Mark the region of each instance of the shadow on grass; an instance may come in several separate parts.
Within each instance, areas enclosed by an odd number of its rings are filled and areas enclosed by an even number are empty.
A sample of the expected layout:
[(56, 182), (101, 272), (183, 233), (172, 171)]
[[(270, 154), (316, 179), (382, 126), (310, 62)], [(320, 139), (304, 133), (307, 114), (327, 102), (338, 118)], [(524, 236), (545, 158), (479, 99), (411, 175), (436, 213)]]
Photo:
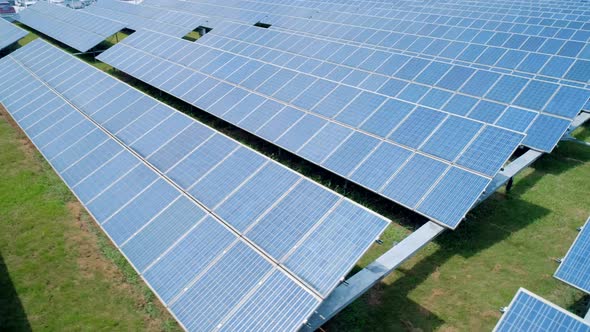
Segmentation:
[(585, 295), (577, 300), (565, 309), (581, 317), (584, 317), (590, 308), (590, 295)]
[(28, 321), (27, 316), (13, 284), (0, 252), (0, 330), (5, 331), (31, 331), (31, 327)]
[[(529, 167), (536, 170), (519, 181), (518, 185), (513, 188), (510, 195), (514, 197), (522, 195), (528, 190), (533, 187), (547, 174), (554, 175), (560, 175), (574, 167), (590, 161), (590, 147), (572, 142), (563, 141), (559, 143), (555, 149), (549, 154), (545, 154), (538, 160)], [(585, 141), (590, 140), (590, 123), (575, 130), (574, 136), (579, 139)], [(564, 162), (555, 162), (557, 161), (566, 161)]]

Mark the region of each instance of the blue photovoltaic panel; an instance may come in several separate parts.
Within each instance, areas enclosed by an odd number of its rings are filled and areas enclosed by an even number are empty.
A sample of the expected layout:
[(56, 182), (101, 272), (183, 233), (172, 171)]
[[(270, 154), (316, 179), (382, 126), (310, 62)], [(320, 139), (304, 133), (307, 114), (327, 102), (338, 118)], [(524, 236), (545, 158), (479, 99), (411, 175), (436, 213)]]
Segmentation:
[[(227, 248), (233, 243), (237, 241), (235, 234), (225, 228), (210, 217), (203, 218), (205, 219), (198, 220), (185, 237), (175, 244), (171, 250), (165, 253), (161, 259), (153, 265), (148, 268), (144, 273), (146, 279), (158, 293), (164, 302), (168, 303), (196, 276), (205, 270), (208, 265), (212, 262)], [(177, 271), (177, 273), (172, 274), (168, 271)]]
[[(329, 275), (335, 276), (342, 275), (341, 261), (361, 259), (358, 253), (364, 251), (363, 245), (359, 240), (370, 234), (380, 227), (378, 218), (374, 216), (360, 216), (351, 202), (344, 202), (335, 208), (334, 213), (327, 217), (314, 233), (302, 243), (298, 247), (286, 260), (285, 265), (298, 274), (304, 276), (305, 280), (322, 292), (327, 295), (331, 287)], [(340, 253), (334, 262), (313, 254), (324, 244), (328, 244), (328, 249)], [(323, 266), (323, 274), (311, 273), (315, 266)], [(336, 234), (344, 234), (342, 242), (334, 241)]]
[[(294, 281), (285, 275), (275, 271), (264, 281), (264, 283), (240, 308), (237, 312), (218, 328), (225, 331), (260, 331), (297, 330), (301, 324), (300, 318), (311, 315), (307, 308), (315, 304), (315, 299), (296, 285)], [(276, 302), (289, 302), (291, 306), (283, 306), (271, 305)], [(278, 325), (276, 322), (282, 322)]]
[[(296, 330), (348, 272), (388, 224), (386, 220), (313, 182), (141, 93), (40, 40), (36, 41), (0, 60), (0, 99), (11, 114), (138, 272), (187, 329), (200, 331), (202, 324), (237, 326), (249, 324), (283, 330)], [(286, 258), (297, 254), (302, 244), (324, 249), (306, 253), (304, 269), (295, 273), (287, 271)], [(263, 237), (254, 238), (255, 233), (272, 235), (284, 232), (277, 251), (262, 252), (269, 240)], [(34, 85), (39, 97), (30, 103), (22, 102), (29, 95), (13, 93), (21, 85)], [(221, 309), (199, 300), (205, 293), (235, 304)], [(258, 275), (248, 288), (236, 275), (245, 276), (245, 270)], [(326, 237), (326, 232), (343, 247), (333, 252), (330, 243), (313, 239)], [(276, 224), (268, 221), (286, 215), (291, 217), (282, 229), (275, 230)], [(355, 242), (348, 242), (344, 231), (333, 231), (348, 222), (347, 230), (355, 234)], [(61, 83), (73, 75), (82, 75), (81, 81), (68, 86)], [(43, 69), (65, 63), (61, 72)], [(323, 272), (325, 260), (333, 265), (329, 273)], [(338, 211), (334, 206), (348, 206), (346, 214)], [(223, 292), (231, 289), (232, 299), (228, 299)], [(252, 268), (255, 261), (261, 266), (260, 272)], [(194, 319), (207, 316), (206, 323)], [(246, 263), (247, 268), (232, 262)], [(306, 209), (316, 203), (317, 209)], [(203, 256), (195, 261), (195, 253)], [(224, 270), (223, 279), (217, 273)], [(299, 263), (296, 257), (289, 262)]]
[(59, 6), (44, 2), (39, 2), (34, 5), (29, 7), (25, 10), (19, 12), (18, 16), (18, 20), (22, 23), (69, 46), (82, 52), (85, 52), (97, 45), (105, 39), (121, 30), (126, 26), (123, 23), (106, 18), (97, 16), (81, 11), (74, 10), (63, 6)]
[(452, 167), (443, 177), (435, 188), (426, 197), (420, 204), (417, 209), (426, 215), (436, 219), (455, 220), (460, 220), (465, 217), (464, 211), (466, 207), (471, 207), (476, 202), (478, 195), (482, 194), (488, 183), (481, 178), (474, 174), (458, 168)]
[[(553, 95), (555, 84), (546, 82), (537, 82), (527, 87), (528, 76), (519, 77), (503, 75), (484, 70), (480, 65), (478, 69), (459, 91), (473, 95), (467, 98), (475, 101), (489, 91), (484, 98), (511, 103), (518, 98), (518, 104), (537, 109), (535, 110), (572, 118), (578, 113), (588, 96), (588, 90), (575, 87), (563, 86)], [(250, 42), (260, 46), (266, 46), (313, 57), (324, 61), (323, 54), (316, 49), (308, 52), (303, 46), (314, 45), (325, 41), (282, 31), (259, 29), (243, 25), (232, 26), (227, 25), (214, 31), (203, 38), (200, 43), (217, 47), (244, 55), (252, 55)], [(506, 128), (519, 131), (525, 131), (534, 117), (521, 117), (514, 119), (520, 124), (513, 124), (509, 122), (513, 117), (501, 115), (503, 111), (507, 112), (506, 107), (498, 104), (482, 103), (476, 105), (469, 117), (490, 123), (494, 123)], [(434, 89), (418, 102), (423, 105), (431, 107), (442, 107), (449, 97), (449, 91)], [(433, 62), (420, 76), (426, 77), (434, 75), (435, 79), (427, 80), (416, 78), (417, 82), (433, 85), (441, 76), (436, 76), (436, 68), (449, 68), (447, 63)], [(399, 93), (398, 98), (408, 98), (408, 91), (418, 92), (423, 87), (405, 88), (405, 83), (390, 95), (395, 95)], [(397, 68), (387, 64), (395, 58), (394, 63), (402, 64), (411, 56), (396, 54), (384, 62), (383, 68)], [(381, 70), (380, 74), (392, 74), (397, 78), (409, 79), (405, 69), (409, 66), (404, 66), (398, 71), (389, 72)], [(549, 152), (555, 145), (543, 144), (535, 146), (536, 141), (530, 140), (526, 143), (533, 148)], [(307, 43), (303, 42), (300, 48), (289, 47), (304, 38), (308, 38)], [(314, 70), (313, 74), (321, 74), (329, 76), (329, 72)], [(371, 84), (366, 83), (372, 80), (368, 79), (358, 86), (365, 88)], [(359, 48), (358, 52), (352, 52), (351, 58), (360, 53), (365, 48)], [(550, 134), (555, 144), (560, 137)], [(308, 69), (304, 64), (297, 69), (303, 71)], [(349, 65), (353, 62), (343, 60), (339, 63)], [(391, 86), (392, 81), (388, 81), (382, 88)], [(360, 65), (356, 69), (368, 70)], [(544, 103), (548, 98), (553, 98), (549, 103)], [(461, 78), (455, 78), (456, 82), (461, 82)], [(522, 121), (529, 121), (523, 127)], [(384, 93), (392, 93), (385, 88)], [(442, 79), (439, 84), (446, 85)], [(494, 86), (494, 80), (499, 81)], [(528, 111), (518, 109), (523, 113)], [(519, 96), (521, 89), (523, 96)], [(416, 61), (410, 60), (408, 64)], [(456, 70), (452, 73), (462, 72)], [(331, 56), (329, 60), (335, 60)], [(466, 64), (462, 62), (456, 64)]]
[[(527, 82), (526, 78), (503, 75), (484, 70), (473, 71), (473, 69), (455, 66), (439, 62), (431, 62), (427, 67), (424, 59), (413, 59), (408, 55), (395, 54), (385, 61), (381, 67), (377, 69), (378, 75), (391, 75), (395, 78), (404, 80), (411, 83), (418, 83), (453, 89), (456, 88), (449, 83), (451, 79), (458, 84), (456, 90), (478, 98), (485, 97), (496, 101), (511, 102), (517, 97), (520, 90), (529, 90), (524, 96), (519, 98), (519, 102), (525, 106), (571, 118), (575, 116), (588, 97), (588, 92), (583, 89), (572, 87), (562, 87), (556, 95), (552, 97), (552, 90), (556, 85), (544, 82), (536, 82), (530, 88), (524, 89)], [(225, 38), (228, 42), (223, 44), (222, 49), (246, 55), (239, 48), (236, 52), (235, 45), (248, 45), (245, 41), (259, 46), (277, 48), (284, 51), (294, 52), (306, 56), (325, 61), (321, 52), (306, 52), (304, 48), (294, 50), (289, 47), (291, 39), (307, 38), (307, 44), (325, 44), (324, 40), (305, 37), (282, 31), (256, 29), (248, 26), (227, 24), (222, 28), (216, 30), (199, 42), (208, 45), (220, 38)], [(423, 105), (437, 108), (443, 106), (450, 96), (449, 92), (442, 90), (434, 89), (420, 100), (426, 91), (423, 86), (404, 83), (399, 80), (386, 82), (378, 91), (409, 101), (418, 102)], [(409, 81), (414, 77), (415, 73), (408, 75), (411, 70), (421, 70), (426, 67), (413, 82)], [(493, 123), (497, 116), (496, 117), (484, 116), (481, 120)], [(542, 100), (551, 97), (555, 100), (546, 106)], [(355, 74), (360, 70), (368, 70), (362, 66), (356, 66)], [(387, 71), (386, 68), (397, 68), (402, 66), (399, 70)], [(350, 62), (341, 61), (336, 64), (346, 64), (350, 66)], [(286, 41), (282, 43), (272, 43), (277, 39)], [(254, 34), (260, 38), (246, 38)], [(360, 87), (367, 88), (366, 80)], [(488, 105), (496, 108), (501, 105)], [(529, 97), (533, 91), (535, 96)], [(245, 29), (249, 33), (242, 33)], [(334, 61), (333, 57), (327, 61)], [(381, 76), (386, 80), (388, 76)], [(320, 72), (313, 71), (314, 75)], [(298, 69), (303, 71), (303, 66)], [(504, 122), (503, 126), (509, 125)]]
[(178, 37), (184, 36), (199, 26), (205, 26), (209, 28), (215, 28), (214, 23), (205, 17), (196, 15), (163, 9), (157, 9), (144, 6), (138, 6), (134, 4), (121, 2), (112, 0), (101, 0), (83, 9), (83, 11), (88, 12), (94, 15), (119, 21), (124, 23), (127, 28), (135, 30), (142, 29), (149, 29)]
[(444, 122), (433, 134), (424, 145), (420, 148), (423, 151), (442, 158), (446, 160), (455, 160), (455, 159), (471, 141), (483, 126), (479, 123), (466, 120), (466, 119), (454, 116), (449, 116)]
[(264, 213), (286, 192), (296, 184), (299, 177), (274, 163), (263, 166), (269, 171), (262, 171), (257, 173), (240, 188), (233, 193), (230, 197), (216, 208), (216, 212), (233, 226), (240, 231), (244, 231), (250, 226)]
[[(191, 287), (182, 291), (181, 296), (169, 305), (174, 313), (187, 329), (191, 331), (211, 331), (220, 324), (223, 320), (251, 290), (255, 289), (257, 284), (262, 283), (265, 276), (273, 270), (273, 266), (251, 248), (239, 241), (237, 244), (231, 247), (219, 257), (215, 265), (205, 274), (195, 274), (196, 281), (191, 280)], [(236, 282), (227, 282), (232, 279)], [(213, 236), (218, 235), (212, 232)], [(210, 308), (204, 311), (203, 308)]]
[(521, 141), (522, 137), (519, 133), (502, 130), (496, 127), (486, 127), (458, 159), (457, 163), (479, 172), (493, 176), (497, 171), (513, 153), (515, 149), (515, 144)]
[(410, 159), (385, 187), (383, 191), (384, 195), (410, 208), (414, 208), (449, 166), (439, 161), (428, 158), (422, 155), (416, 154)]
[(410, 150), (405, 149), (389, 143), (383, 143), (368, 156), (351, 175), (351, 179), (373, 190), (377, 191), (384, 185), (387, 180), (387, 174), (395, 174), (399, 169), (412, 154)]
[(555, 277), (585, 292), (590, 294), (590, 217), (578, 235), (565, 257), (561, 262), (555, 274)]
[(569, 331), (574, 332), (585, 332), (590, 331), (590, 325), (579, 317), (534, 294), (525, 289), (521, 288), (514, 297), (507, 310), (503, 315), (493, 331), (496, 332), (517, 332), (521, 331), (540, 332)]
[[(277, 27), (307, 35), (334, 38), (347, 42), (356, 42), (345, 54), (351, 54), (352, 61), (344, 56), (330, 58), (348, 61), (353, 64), (361, 62), (366, 57), (367, 51), (354, 50), (357, 44), (399, 52), (412, 52), (425, 59), (437, 58), (449, 62), (465, 64), (475, 68), (490, 68), (496, 71), (507, 71), (523, 76), (536, 76), (557, 80), (571, 80), (588, 83), (590, 76), (585, 69), (590, 68), (590, 53), (583, 48), (590, 37), (584, 18), (576, 25), (562, 17), (556, 20), (539, 19), (524, 23), (531, 10), (521, 13), (522, 17), (512, 8), (508, 9), (514, 15), (490, 15), (489, 11), (497, 10), (496, 3), (484, 3), (489, 8), (449, 9), (445, 2), (439, 2), (441, 8), (432, 8), (408, 3), (384, 10), (359, 9), (357, 5), (337, 8), (331, 7), (318, 11), (316, 2), (300, 1), (278, 4), (263, 0), (226, 2), (222, 5), (212, 0), (200, 1), (192, 6), (184, 5), (179, 1), (148, 0), (144, 4), (181, 9), (190, 12), (219, 16), (250, 24), (248, 19), (256, 13), (267, 14), (265, 21)], [(288, 45), (296, 45), (303, 50), (309, 43), (297, 43), (302, 37), (284, 43)], [(481, 15), (474, 19), (474, 10), (482, 10)], [(242, 17), (234, 15), (235, 11), (243, 13)], [(547, 14), (539, 10), (534, 13)]]
[[(442, 164), (439, 174), (457, 160), (466, 171), (472, 171), (484, 181), (489, 181), (521, 142), (523, 134), (462, 117), (450, 117), (449, 113), (415, 105), (377, 93), (371, 93), (345, 83), (352, 71), (342, 77), (344, 83), (338, 83), (329, 78), (318, 78), (312, 73), (300, 73), (290, 68), (319, 68), (319, 62), (276, 50), (275, 62), (283, 61), (289, 68), (263, 62), (266, 56), (256, 59), (151, 32), (139, 31), (101, 55), (100, 59), (135, 77), (163, 89), (145, 73), (144, 67), (157, 68), (188, 63), (190, 67), (184, 67), (186, 80), (176, 87), (166, 91), (225, 120), (268, 140), (296, 154), (360, 184), (413, 209), (437, 183), (437, 176), (426, 183), (407, 170), (400, 172), (395, 181), (404, 181), (407, 187), (419, 188), (408, 202), (385, 187), (401, 165), (387, 165), (377, 172), (366, 168), (379, 162), (373, 154), (386, 144), (393, 144), (402, 149), (420, 149), (425, 152), (418, 160)], [(405, 98), (413, 100), (425, 98), (429, 104), (441, 104), (450, 97), (445, 91), (431, 89), (427, 92), (407, 89)], [(252, 65), (249, 78), (242, 77), (238, 85), (225, 80), (229, 72), (239, 72), (242, 67), (234, 66), (233, 62)], [(260, 117), (252, 124), (246, 120), (265, 104), (272, 104), (265, 121)], [(442, 216), (448, 218), (466, 214), (471, 206), (459, 202), (465, 199), (456, 191), (459, 213)], [(177, 55), (157, 55), (158, 44), (184, 50)], [(456, 226), (460, 220), (435, 219), (442, 224)], [(144, 59), (145, 64), (137, 66), (127, 59), (132, 58)], [(317, 98), (317, 90), (322, 91), (323, 99)], [(290, 83), (300, 88), (285, 89)], [(437, 142), (444, 135), (445, 141)], [(466, 201), (475, 201), (477, 196)]]
[(28, 32), (16, 26), (4, 19), (0, 19), (0, 50), (16, 42), (28, 34)]
[(529, 128), (527, 136), (523, 142), (526, 144), (533, 144), (543, 149), (552, 145), (563, 136), (571, 125), (571, 121), (543, 114), (538, 116)]

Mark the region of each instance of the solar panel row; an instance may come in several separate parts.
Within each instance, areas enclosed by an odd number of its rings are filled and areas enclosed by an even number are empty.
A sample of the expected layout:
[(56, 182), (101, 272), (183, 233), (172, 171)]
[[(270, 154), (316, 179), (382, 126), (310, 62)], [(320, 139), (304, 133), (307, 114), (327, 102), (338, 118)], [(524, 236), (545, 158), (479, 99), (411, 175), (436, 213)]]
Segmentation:
[(0, 50), (1, 50), (10, 45), (16, 42), (20, 39), (27, 35), (27, 31), (24, 30), (18, 27), (3, 19), (0, 19)]
[[(444, 4), (446, 8), (452, 11), (459, 11), (476, 16), (479, 12), (488, 11), (482, 15), (494, 15), (491, 17), (506, 17), (508, 18), (516, 16), (530, 19), (534, 22), (539, 22), (539, 17), (543, 23), (559, 26), (568, 25), (562, 21), (586, 22), (590, 14), (583, 2), (575, 2), (575, 3), (559, 1), (555, 2), (514, 2), (498, 1), (494, 2), (494, 6), (489, 6), (488, 3), (480, 1), (428, 1), (420, 5), (420, 7), (439, 5)], [(389, 4), (385, 2), (364, 2), (370, 5), (374, 4), (375, 8), (388, 8)], [(404, 0), (404, 6), (411, 3)]]
[(264, 14), (263, 19), (274, 26), (301, 33), (327, 37), (388, 50), (395, 50), (465, 65), (511, 73), (520, 73), (525, 77), (537, 75), (546, 80), (553, 81), (559, 79), (574, 85), (581, 83), (585, 86), (589, 79), (590, 58), (590, 48), (584, 45), (590, 36), (589, 25), (564, 28), (565, 32), (558, 34), (551, 29), (544, 31), (542, 26), (520, 28), (522, 23), (506, 22), (502, 24), (486, 24), (474, 21), (473, 26), (463, 26), (471, 22), (456, 18), (439, 17), (432, 15), (407, 13), (402, 9), (384, 13), (377, 11), (378, 16), (361, 14), (355, 7), (349, 12), (338, 12), (331, 10), (319, 12), (307, 3), (302, 4), (310, 7), (298, 7), (296, 2), (289, 5), (280, 5), (261, 0), (247, 1), (242, 0), (226, 2), (222, 5), (214, 1), (204, 0), (188, 5), (185, 1), (163, 0), (147, 0), (146, 4), (169, 6), (213, 16), (217, 15), (248, 23)]
[(95, 4), (87, 7), (83, 10), (92, 14), (120, 21), (125, 23), (127, 28), (135, 30), (144, 29), (149, 29), (178, 37), (182, 37), (199, 26), (215, 27), (215, 24), (204, 17), (187, 13), (176, 12), (144, 6), (138, 6), (133, 4), (112, 0), (101, 0)]
[[(543, 118), (538, 120), (539, 124), (531, 129), (538, 135), (529, 135), (526, 144), (545, 151), (549, 151), (559, 139), (565, 130), (567, 126), (564, 121)], [(378, 49), (372, 49), (365, 47), (361, 48), (349, 44), (344, 46), (330, 45), (323, 49), (317, 55), (326, 58), (326, 54), (331, 55), (338, 50), (339, 54), (331, 56), (331, 61), (337, 60), (342, 61), (347, 60), (347, 62), (353, 64), (360, 59), (364, 59), (364, 56), (372, 55), (371, 61), (379, 61), (391, 51), (390, 49), (385, 52)], [(398, 54), (390, 59), (390, 61), (399, 60), (404, 65), (413, 69), (410, 73), (416, 75), (425, 67), (430, 63), (433, 63), (424, 71), (424, 75), (421, 75), (422, 83), (429, 78), (426, 74), (434, 75), (436, 79), (440, 78), (438, 71), (444, 70), (450, 68), (451, 64), (432, 61), (432, 56), (418, 58), (417, 60), (414, 56)], [(307, 47), (307, 52), (315, 52), (319, 51), (311, 45), (314, 43), (308, 43), (300, 33), (306, 33), (305, 29), (300, 29), (301, 26), (308, 24), (307, 20), (281, 17), (279, 21), (282, 23), (286, 20), (291, 20), (296, 27), (289, 27), (289, 29), (299, 30), (298, 34), (291, 37), (288, 43), (282, 44), (291, 46), (296, 44), (298, 46), (290, 48), (295, 50)], [(495, 91), (490, 91), (489, 97), (493, 98), (495, 103), (498, 101), (503, 101), (507, 97), (502, 93), (506, 93), (508, 97), (517, 97), (509, 90), (499, 90), (504, 86), (516, 87), (516, 91), (523, 87), (523, 82), (531, 76), (527, 74), (523, 78), (513, 77), (499, 84)], [(503, 70), (498, 73), (485, 73), (472, 76), (472, 82), (464, 87), (476, 95), (485, 93), (490, 86), (485, 83), (483, 83), (481, 88), (473, 85), (481, 83), (491, 76), (492, 83), (494, 77), (498, 77), (501, 73), (506, 71)], [(206, 5), (199, 5), (182, 1), (164, 0), (153, 0), (146, 3), (158, 3), (168, 7), (197, 12), (202, 12)], [(466, 105), (473, 107), (479, 107), (480, 109), (473, 112), (473, 116), (489, 121), (496, 120), (501, 124), (505, 123), (505, 119), (499, 120), (496, 115), (501, 114), (501, 110), (505, 109), (507, 106), (501, 107), (497, 105), (493, 105), (490, 115), (482, 115), (481, 107), (486, 105), (486, 103), (475, 105), (466, 103)], [(569, 116), (575, 115), (585, 105), (577, 100), (570, 105), (565, 107), (571, 112)], [(517, 118), (521, 122), (527, 123), (530, 121), (524, 120), (528, 114), (511, 110), (505, 114), (511, 118)], [(223, 6), (223, 10), (212, 8), (206, 13), (211, 14), (220, 13), (228, 17), (235, 17), (234, 11), (227, 12), (227, 8)], [(550, 89), (547, 89), (549, 83), (540, 82), (535, 86), (531, 86), (530, 92), (535, 88), (539, 88), (540, 93), (551, 94)], [(552, 136), (548, 137), (541, 132), (539, 127), (544, 124), (555, 130)], [(525, 99), (530, 99), (536, 97), (524, 94), (523, 98), (519, 98), (519, 102), (536, 107), (541, 107), (546, 105), (532, 105), (536, 103), (527, 102)], [(554, 66), (564, 67), (564, 63), (560, 61), (556, 61), (550, 66)], [(320, 26), (311, 28), (314, 37), (321, 28)], [(470, 75), (468, 74), (476, 71), (474, 70), (463, 70), (463, 74)], [(356, 32), (337, 34), (339, 35), (353, 36)], [(381, 84), (381, 81), (367, 80), (371, 84)], [(415, 94), (415, 88), (410, 95), (406, 94), (407, 98), (412, 98)], [(471, 64), (460, 60), (459, 64), (468, 66)], [(426, 99), (424, 100), (433, 103), (440, 102), (439, 98), (433, 101)], [(407, 76), (407, 71), (400, 70), (400, 74)], [(371, 63), (368, 59), (366, 65), (370, 67)], [(352, 76), (355, 78), (364, 77), (361, 75)], [(278, 38), (270, 43), (277, 43)], [(584, 98), (581, 93), (577, 96)], [(407, 62), (408, 57), (413, 59)], [(576, 99), (565, 98), (572, 101)], [(394, 90), (395, 94), (400, 90)], [(254, 39), (250, 38), (247, 40), (251, 41)], [(481, 66), (477, 66), (476, 69), (481, 68)], [(465, 112), (462, 109), (458, 112)], [(244, 52), (249, 52), (247, 48)], [(248, 12), (246, 9), (241, 11)], [(235, 11), (239, 13), (240, 9)], [(477, 70), (478, 73), (483, 70)], [(395, 87), (402, 84), (397, 84)]]
[(590, 294), (590, 217), (578, 235), (565, 257), (560, 264), (555, 274), (555, 277), (585, 292)]
[[(453, 40), (468, 41), (471, 45), (456, 59), (470, 61), (469, 54), (473, 54), (477, 50), (485, 53), (473, 62), (485, 65), (490, 65), (535, 74), (541, 73), (550, 77), (567, 78), (577, 77), (575, 72), (568, 73), (569, 77), (563, 77), (565, 70), (574, 63), (575, 58), (588, 60), (590, 56), (590, 50), (585, 43), (590, 37), (590, 26), (582, 23), (565, 20), (536, 20), (520, 18), (514, 19), (480, 18), (470, 18), (474, 14), (467, 15), (463, 12), (453, 12), (445, 8), (435, 7), (426, 9), (420, 8), (410, 9), (405, 6), (401, 9), (389, 10), (374, 10), (360, 11), (366, 15), (399, 19), (400, 25), (410, 21), (428, 27), (417, 31), (417, 35)], [(588, 61), (576, 63), (575, 67), (583, 66)], [(443, 48), (445, 43), (439, 41), (436, 47)], [(447, 15), (441, 14), (441, 10), (446, 10)], [(542, 54), (555, 55), (551, 57)], [(448, 38), (452, 36), (457, 38)]]
[(590, 325), (579, 317), (532, 293), (525, 289), (521, 288), (517, 293), (506, 311), (494, 329), (495, 332), (518, 332), (522, 331), (537, 332), (549, 332), (560, 331), (583, 332), (590, 331)]
[(46, 158), (164, 303), (187, 329), (256, 330), (297, 330), (319, 303), (338, 283), (388, 224), (385, 219), (310, 181), (284, 167), (137, 91), (40, 40), (36, 40), (0, 61), (1, 76), (0, 91), (0, 100)]
[(123, 23), (64, 7), (55, 5), (45, 2), (39, 1), (34, 5), (18, 13), (18, 20), (22, 23), (81, 52), (85, 52), (97, 45), (110, 36), (121, 30), (125, 27)]
[[(590, 96), (589, 90), (525, 79), (482, 70), (476, 70), (435, 61), (430, 61), (404, 55), (385, 52), (307, 37), (282, 31), (262, 29), (235, 23), (228, 23), (208, 34), (198, 43), (259, 60), (264, 60), (318, 76), (338, 80), (377, 93), (394, 97), (403, 102), (440, 110), (527, 134), (524, 145), (543, 151), (551, 151), (569, 125), (569, 121), (547, 115), (554, 115), (571, 119), (577, 115)], [(549, 131), (541, 123), (552, 123), (561, 129)]]
[[(153, 32), (139, 31), (101, 55), (99, 59), (146, 82), (324, 167), (400, 203), (454, 229), (485, 188), (489, 181), (521, 142), (523, 135), (469, 119), (409, 104), (332, 81), (277, 66)], [(385, 135), (381, 137), (358, 128), (366, 120), (359, 118), (367, 109), (376, 115), (367, 121), (376, 132), (381, 127)]]

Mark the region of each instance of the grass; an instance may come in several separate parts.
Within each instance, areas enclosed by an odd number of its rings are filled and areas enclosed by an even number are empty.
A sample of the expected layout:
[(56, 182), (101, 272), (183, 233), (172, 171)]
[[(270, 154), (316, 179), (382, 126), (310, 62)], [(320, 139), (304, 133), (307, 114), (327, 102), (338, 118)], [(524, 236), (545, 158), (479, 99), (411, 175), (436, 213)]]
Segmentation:
[(190, 31), (189, 33), (182, 37), (183, 39), (194, 42), (195, 41), (197, 41), (201, 36), (199, 32), (192, 30), (194, 31)]
[[(331, 331), (359, 331), (436, 330), (453, 331), (490, 330), (500, 317), (499, 308), (508, 304), (518, 287), (525, 287), (574, 312), (583, 313), (588, 301), (582, 294), (554, 279), (552, 275), (557, 267), (554, 259), (563, 256), (576, 236), (576, 230), (590, 214), (590, 197), (586, 191), (590, 170), (590, 148), (572, 143), (562, 143), (552, 155), (547, 155), (515, 179), (515, 186), (510, 193), (498, 192), (472, 212), (465, 223), (456, 232), (447, 232), (333, 319), (324, 328)], [(120, 72), (88, 55), (78, 55), (81, 59), (269, 156), (309, 177), (394, 220), (382, 237), (383, 245), (375, 245), (357, 265), (355, 272), (365, 266), (420, 225), (421, 218), (324, 170), (280, 149)], [(177, 328), (129, 265), (85, 213), (80, 212), (80, 221), (86, 225), (82, 230), (89, 242), (94, 242), (101, 259), (114, 269), (118, 276), (114, 279), (124, 288), (134, 290), (132, 294), (120, 294), (124, 308), (134, 311), (123, 311), (112, 320), (123, 319), (118, 329), (137, 328), (130, 321), (158, 321), (147, 325), (161, 329)], [(31, 305), (17, 286), (12, 298), (21, 301), (21, 314), (14, 314), (15, 320), (33, 321), (45, 312)], [(112, 309), (96, 306), (90, 309), (95, 316), (108, 315)], [(590, 128), (578, 129), (574, 136), (590, 141)], [(15, 285), (22, 276), (12, 273), (12, 264), (5, 264)], [(28, 186), (33, 186), (45, 180), (34, 177), (25, 177)], [(58, 326), (57, 319), (46, 317), (45, 325)], [(36, 271), (49, 269), (48, 262), (40, 261)], [(65, 196), (54, 203), (64, 207), (70, 199)], [(72, 269), (62, 273), (76, 278), (77, 269)], [(59, 179), (50, 188), (65, 188)], [(105, 326), (87, 322), (92, 329), (101, 329)], [(70, 52), (76, 52), (55, 41), (49, 41)], [(42, 198), (29, 208), (47, 204)], [(19, 256), (26, 257), (28, 250), (36, 251), (34, 244)], [(50, 215), (39, 219), (54, 222)], [(36, 161), (48, 167), (37, 154)], [(33, 33), (22, 44), (36, 38)], [(47, 178), (56, 177), (49, 169)], [(57, 223), (70, 223), (65, 217)], [(21, 234), (10, 229), (8, 234)], [(66, 324), (67, 328), (79, 326)], [(126, 36), (118, 35), (119, 41)], [(107, 277), (104, 282), (113, 282)]]

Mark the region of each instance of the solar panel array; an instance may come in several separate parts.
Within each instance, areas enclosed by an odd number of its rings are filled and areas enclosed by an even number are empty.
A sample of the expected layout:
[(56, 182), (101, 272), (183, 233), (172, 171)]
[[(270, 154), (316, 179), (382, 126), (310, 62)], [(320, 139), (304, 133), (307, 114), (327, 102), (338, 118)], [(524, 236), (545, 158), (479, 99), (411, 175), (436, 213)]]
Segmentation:
[(522, 331), (533, 332), (552, 332), (559, 331), (582, 332), (590, 331), (590, 325), (579, 317), (532, 293), (525, 289), (520, 288), (508, 308), (494, 329), (495, 332), (518, 332)]
[[(522, 134), (462, 116), (429, 108), (359, 87), (326, 74), (314, 74), (315, 67), (305, 64), (318, 64), (318, 60), (308, 61), (304, 58), (289, 57), (300, 66), (281, 66), (279, 51), (273, 53), (272, 62), (262, 56), (269, 53), (261, 47), (250, 47), (250, 57), (148, 31), (140, 31), (103, 53), (99, 59), (129, 74), (278, 145), (449, 227), (455, 228), (523, 138)], [(570, 123), (564, 120), (559, 137)], [(338, 66), (331, 65), (334, 74)]]
[(178, 37), (182, 37), (199, 26), (215, 27), (215, 23), (210, 21), (205, 17), (191, 14), (171, 11), (164, 9), (160, 9), (144, 6), (139, 6), (114, 0), (101, 0), (83, 10), (92, 14), (103, 17), (117, 20), (125, 23), (126, 27), (133, 30), (145, 29), (149, 29)]
[(16, 42), (28, 34), (28, 32), (16, 26), (5, 20), (0, 18), (0, 50)]
[[(345, 76), (344, 82), (357, 82), (358, 87), (422, 106), (437, 109), (527, 134), (524, 145), (543, 151), (551, 151), (569, 125), (570, 120), (577, 115), (590, 96), (588, 90), (513, 77), (514, 76), (473, 69), (399, 54), (393, 55), (386, 52), (308, 37), (282, 31), (261, 29), (240, 24), (227, 24), (205, 36), (199, 43), (243, 55), (250, 55), (254, 44), (267, 51), (261, 58), (273, 57), (275, 52), (281, 52), (280, 58), (275, 58), (272, 63), (283, 63), (288, 67), (296, 66), (311, 67), (313, 74), (327, 72), (327, 76), (334, 76), (336, 71)], [(548, 130), (546, 123), (552, 124), (556, 129)]]
[(575, 241), (565, 257), (560, 264), (558, 269), (555, 274), (555, 277), (589, 294), (590, 294), (590, 218), (589, 218), (577, 237)]
[(18, 13), (18, 21), (36, 30), (81, 52), (86, 52), (106, 39), (121, 30), (125, 27), (123, 23), (102, 17), (96, 16), (82, 11), (70, 9), (65, 7), (51, 4), (47, 2), (40, 1), (33, 5)]
[(39, 39), (0, 60), (0, 100), (11, 115), (107, 234), (183, 326), (189, 330), (296, 330), (348, 272), (389, 223), (385, 219), (155, 100)]
[[(585, 44), (590, 38), (590, 25), (565, 19), (559, 20), (528, 19), (517, 15), (510, 15), (502, 21), (484, 17), (472, 18), (473, 13), (449, 9), (445, 2), (434, 8), (402, 5), (386, 9), (363, 9), (353, 6), (335, 8), (319, 11), (313, 1), (235, 0), (221, 3), (211, 0), (193, 1), (192, 10), (197, 10), (207, 15), (219, 15), (232, 19), (249, 23), (262, 15), (265, 22), (281, 28), (364, 44), (385, 49), (402, 51), (474, 66), (478, 68), (494, 68), (504, 72), (521, 73), (525, 76), (540, 75), (549, 80), (555, 79), (586, 84), (590, 79), (590, 47)], [(146, 4), (160, 4), (186, 7), (185, 1), (165, 0), (148, 0)], [(495, 7), (495, 3), (488, 3), (486, 7)]]

